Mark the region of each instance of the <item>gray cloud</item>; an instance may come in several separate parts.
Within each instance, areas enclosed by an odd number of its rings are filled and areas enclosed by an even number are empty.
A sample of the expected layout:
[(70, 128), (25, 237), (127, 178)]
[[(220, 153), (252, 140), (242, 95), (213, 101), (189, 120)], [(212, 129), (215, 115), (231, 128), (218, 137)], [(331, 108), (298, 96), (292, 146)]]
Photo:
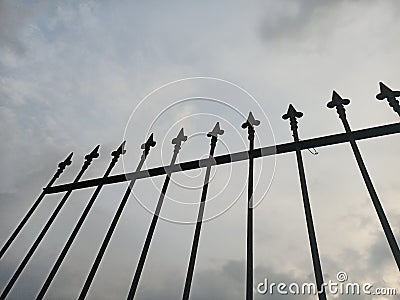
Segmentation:
[(320, 18), (327, 12), (334, 14), (334, 12), (344, 1), (329, 1), (331, 0), (323, 1), (314, 0), (298, 1), (286, 0), (284, 1), (280, 1), (278, 5), (269, 4), (271, 9), (270, 11), (267, 6), (266, 10), (268, 12), (261, 29), (262, 34), (266, 39), (273, 38), (292, 38), (296, 39), (306, 30), (311, 26), (316, 26), (318, 23), (318, 18)]
[[(110, 153), (120, 142), (129, 114), (144, 96), (164, 83), (189, 76), (216, 76), (236, 82), (254, 94), (268, 115), (278, 143), (291, 140), (289, 125), (280, 119), (290, 101), (306, 115), (298, 122), (302, 138), (344, 131), (335, 113), (324, 108), (332, 89), (336, 89), (353, 100), (347, 111), (352, 127), (359, 128), (399, 121), (386, 103), (374, 100), (380, 79), (396, 88), (400, 74), (392, 63), (399, 60), (397, 44), (399, 29), (394, 2), (328, 1), (270, 1), (266, 4), (230, 2), (187, 4), (171, 2), (167, 4), (142, 4), (131, 2), (42, 2), (31, 4), (0, 2), (0, 154), (0, 243), (4, 242), (55, 170), (58, 163), (71, 151), (75, 152), (73, 163), (58, 182), (69, 182), (76, 175), (85, 155), (97, 144), (101, 144), (101, 156), (89, 169), (84, 178), (96, 177), (103, 173), (110, 159)], [(398, 285), (398, 275), (371, 203), (348, 145), (317, 149), (319, 156), (303, 153), (325, 279), (333, 278), (340, 269), (358, 281), (369, 280), (381, 286)], [(285, 282), (314, 280), (294, 155), (288, 154), (278, 158), (275, 178), (270, 191), (255, 213), (255, 282), (268, 278)], [(192, 299), (243, 299), (244, 287), (245, 227), (245, 194), (221, 217), (205, 224), (202, 233)], [(138, 299), (177, 299), (181, 296), (194, 227), (163, 222), (159, 223), (139, 289)], [(117, 299), (125, 297), (151, 216), (131, 197), (89, 295), (93, 299)], [(49, 291), (48, 299), (75, 299), (126, 186), (105, 187), (92, 212)], [(12, 293), (9, 299), (29, 299), (35, 296), (92, 191), (73, 194)], [(396, 165), (400, 148), (397, 136), (359, 143), (390, 220), (397, 220), (399, 215)], [(61, 196), (46, 197), (34, 217), (0, 265), (0, 288), (3, 288)], [(125, 164), (127, 172), (134, 169), (140, 154), (141, 133), (138, 127), (131, 127)], [(228, 145), (242, 151), (247, 135), (239, 128), (242, 120), (236, 116), (226, 133)], [(142, 110), (135, 122), (151, 120), (177, 94), (171, 93), (168, 99), (161, 96)], [(182, 148), (181, 159), (188, 160), (208, 152), (209, 140), (201, 139)], [(150, 182), (138, 182), (134, 191), (151, 206), (156, 202), (158, 192)], [(234, 91), (222, 95), (229, 104), (238, 106), (243, 114), (247, 114), (249, 102)], [(170, 191), (170, 197), (197, 204), (199, 191), (182, 193), (175, 185)], [(232, 184), (236, 187), (245, 186), (245, 163), (233, 166)], [(187, 134), (210, 128), (211, 119), (198, 119), (187, 127)], [(177, 118), (171, 114), (154, 132), (160, 147), (164, 132)], [(206, 105), (195, 105), (178, 112), (183, 116), (202, 111)], [(261, 178), (254, 194), (258, 199), (265, 190), (266, 179)], [(158, 146), (149, 158), (149, 166), (159, 165)], [(272, 161), (266, 159), (256, 161), (256, 167), (272, 168)], [(220, 197), (230, 200), (237, 192), (228, 188)], [(215, 183), (226, 177), (227, 170), (219, 167)], [(191, 86), (181, 94), (204, 91), (197, 86)], [(169, 160), (172, 149), (168, 140), (164, 149)], [(325, 45), (317, 50), (296, 45)], [(268, 132), (264, 121), (256, 132)], [(211, 194), (219, 191), (219, 185), (210, 185)], [(287, 299), (291, 297), (274, 295), (267, 299)], [(392, 226), (398, 235), (399, 222), (393, 221)], [(217, 147), (218, 153), (225, 153), (224, 147)], [(221, 115), (231, 117), (227, 111), (222, 110)], [(123, 172), (119, 164), (114, 173)], [(165, 210), (175, 208), (167, 202)], [(159, 189), (161, 177), (154, 182)], [(237, 126), (239, 135), (231, 134)], [(187, 209), (177, 213), (189, 214)]]
[[(307, 0), (303, 1), (293, 0), (285, 0), (278, 3), (265, 3), (265, 16), (260, 28), (260, 33), (262, 38), (267, 41), (281, 40), (288, 41), (295, 43), (302, 42), (311, 43), (315, 42), (313, 36), (322, 39), (331, 37), (335, 32), (337, 28), (343, 24), (351, 22), (349, 15), (355, 18), (362, 17), (364, 9), (372, 4), (371, 1), (349, 0), (324, 0), (320, 1), (316, 0)], [(389, 1), (381, 2), (385, 5), (388, 12), (376, 17), (382, 20), (395, 18), (400, 7), (397, 1)]]
[(25, 49), (22, 42), (20, 38), (20, 32), (23, 27), (27, 25), (27, 21), (30, 15), (30, 9), (24, 5), (6, 0), (0, 2), (0, 38), (2, 42), (0, 47), (3, 47), (10, 51), (14, 51), (18, 54), (24, 53)]

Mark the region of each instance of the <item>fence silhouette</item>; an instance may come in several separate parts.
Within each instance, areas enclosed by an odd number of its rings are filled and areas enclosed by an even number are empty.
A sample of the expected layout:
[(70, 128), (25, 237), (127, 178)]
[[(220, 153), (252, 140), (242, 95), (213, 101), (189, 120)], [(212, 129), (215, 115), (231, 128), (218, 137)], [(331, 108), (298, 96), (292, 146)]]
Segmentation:
[[(71, 165), (73, 153), (69, 154), (65, 160), (58, 164), (58, 168), (42, 192), (0, 250), (0, 259), (2, 258), (46, 195), (66, 192), (60, 201), (2, 292), (0, 298), (5, 299), (11, 290), (63, 207), (74, 190), (92, 187), (96, 188), (41, 288), (36, 299), (42, 299), (45, 295), (92, 207), (103, 186), (111, 184), (129, 181), (129, 184), (109, 227), (78, 298), (85, 299), (99, 266), (130, 195), (136, 180), (157, 176), (166, 175), (164, 182), (131, 284), (127, 299), (134, 299), (142, 272), (172, 174), (200, 168), (206, 168), (203, 186), (184, 288), (182, 300), (189, 299), (206, 202), (210, 171), (213, 166), (248, 160), (248, 195), (247, 218), (246, 285), (245, 300), (253, 300), (253, 171), (254, 159), (291, 152), (296, 154), (298, 170), (315, 279), (319, 300), (326, 299), (323, 276), (308, 192), (302, 156), (302, 150), (344, 143), (350, 143), (354, 155), (397, 266), (400, 271), (400, 250), (357, 145), (357, 141), (382, 136), (400, 133), (400, 123), (396, 123), (353, 131), (350, 126), (346, 116), (345, 106), (349, 104), (351, 100), (342, 98), (337, 92), (333, 91), (332, 100), (327, 104), (327, 108), (335, 108), (346, 132), (304, 140), (300, 140), (298, 130), (298, 119), (304, 115), (290, 104), (287, 113), (281, 117), (285, 120), (289, 120), (294, 142), (258, 148), (254, 148), (255, 127), (261, 123), (250, 112), (248, 118), (241, 126), (248, 131), (249, 149), (244, 151), (222, 155), (213, 157), (218, 139), (224, 132), (218, 122), (208, 136), (211, 140), (208, 158), (175, 164), (182, 145), (187, 139), (182, 128), (172, 143), (174, 147), (170, 165), (143, 170), (142, 167), (152, 147), (156, 145), (152, 133), (145, 143), (141, 145), (142, 155), (135, 171), (127, 173), (110, 176), (111, 171), (125, 151), (125, 141), (111, 154), (112, 159), (103, 177), (81, 181), (80, 179), (90, 165), (99, 155), (99, 144), (85, 158), (84, 162), (74, 181), (70, 183), (53, 186), (67, 166)], [(379, 100), (386, 100), (395, 112), (400, 116), (400, 105), (396, 97), (400, 97), (400, 91), (393, 91), (380, 81), (380, 92), (375, 96)]]

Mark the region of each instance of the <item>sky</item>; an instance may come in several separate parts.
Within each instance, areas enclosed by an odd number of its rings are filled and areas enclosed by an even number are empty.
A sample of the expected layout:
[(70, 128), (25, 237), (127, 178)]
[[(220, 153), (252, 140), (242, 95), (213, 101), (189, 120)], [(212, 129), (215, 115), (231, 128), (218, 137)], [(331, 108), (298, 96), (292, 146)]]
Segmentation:
[[(343, 127), (335, 111), (325, 107), (334, 90), (352, 102), (345, 109), (353, 130), (398, 122), (398, 117), (385, 101), (376, 101), (380, 80), (394, 89), (400, 89), (399, 51), (400, 39), (399, 3), (394, 0), (373, 1), (365, 0), (200, 1), (22, 1), (0, 0), (0, 244), (4, 243), (56, 170), (57, 164), (73, 151), (73, 164), (64, 171), (57, 184), (73, 181), (86, 155), (100, 143), (100, 157), (93, 161), (83, 179), (101, 177), (111, 159), (110, 154), (125, 138), (127, 151), (111, 174), (134, 171), (141, 155), (140, 146), (153, 131), (157, 143), (148, 156), (144, 168), (169, 164), (173, 150), (172, 139), (183, 126), (188, 137), (178, 156), (178, 162), (207, 157), (210, 142), (206, 135), (218, 120), (225, 131), (217, 143), (216, 155), (246, 150), (248, 146), (247, 132), (240, 127), (250, 110), (262, 122), (256, 129), (256, 146), (268, 146), (292, 141), (289, 122), (281, 118), (290, 103), (305, 114), (299, 121), (299, 138), (304, 139), (343, 132)], [(317, 148), (318, 155), (302, 151), (324, 278), (335, 280), (338, 272), (346, 272), (350, 281), (400, 289), (399, 274), (349, 144)], [(254, 261), (254, 286), (266, 279), (275, 282), (313, 282), (314, 278), (295, 156), (290, 153), (255, 160)], [(212, 168), (208, 196), (190, 299), (244, 299), (245, 275), (247, 162)], [(203, 169), (173, 175), (135, 299), (179, 299), (182, 294), (204, 174)], [(121, 299), (126, 298), (164, 177), (137, 181), (89, 292), (88, 299)], [(76, 299), (127, 185), (123, 183), (104, 187), (48, 292), (46, 299)], [(8, 299), (34, 299), (93, 191), (86, 189), (73, 193), (10, 293)], [(397, 181), (400, 143), (396, 135), (357, 142), (395, 235), (400, 240), (400, 207), (396, 201), (400, 191)], [(0, 262), (0, 291), (4, 288), (60, 199), (62, 195), (45, 196), (37, 211)], [(316, 296), (262, 295), (253, 290), (255, 299), (316, 299)], [(328, 295), (328, 299), (395, 299), (395, 296), (340, 296)]]

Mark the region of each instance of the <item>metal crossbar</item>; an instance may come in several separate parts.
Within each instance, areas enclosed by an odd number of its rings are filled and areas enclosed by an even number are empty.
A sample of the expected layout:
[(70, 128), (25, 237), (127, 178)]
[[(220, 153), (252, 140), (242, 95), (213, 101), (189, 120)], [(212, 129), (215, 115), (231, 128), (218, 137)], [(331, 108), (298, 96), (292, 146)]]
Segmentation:
[(353, 131), (350, 133), (342, 133), (308, 139), (297, 142), (292, 142), (259, 148), (249, 151), (244, 151), (207, 158), (198, 160), (194, 160), (168, 166), (162, 166), (136, 172), (131, 172), (110, 176), (106, 178), (98, 178), (86, 180), (75, 183), (64, 184), (50, 187), (44, 189), (46, 194), (50, 194), (64, 192), (73, 189), (80, 189), (92, 187), (102, 184), (106, 185), (111, 184), (129, 181), (133, 179), (138, 179), (157, 176), (207, 167), (209, 165), (220, 165), (247, 160), (250, 156), (256, 158), (270, 156), (292, 152), (295, 152), (297, 148), (304, 150), (312, 148), (316, 148), (338, 144), (349, 142), (352, 139), (357, 140), (361, 140), (400, 133), (400, 123), (395, 123), (386, 125)]
[[(45, 195), (66, 192), (1, 294), (0, 299), (6, 298), (68, 199), (74, 190), (95, 187), (96, 188), (83, 212), (43, 285), (36, 299), (43, 299), (52, 281), (74, 241), (97, 197), (104, 185), (119, 183), (129, 181), (129, 185), (116, 212), (79, 296), (80, 300), (85, 299), (122, 213), (137, 179), (166, 175), (159, 199), (142, 250), (127, 298), (129, 300), (134, 299), (135, 295), (153, 236), (171, 176), (175, 173), (202, 168), (206, 168), (206, 171), (186, 277), (182, 300), (189, 300), (196, 260), (207, 195), (211, 167), (245, 160), (249, 162), (248, 177), (248, 190), (246, 256), (246, 285), (245, 300), (253, 300), (253, 168), (254, 159), (281, 154), (294, 152), (296, 155), (305, 216), (316, 284), (319, 300), (326, 300), (323, 275), (316, 237), (302, 156), (302, 150), (345, 143), (349, 142), (387, 240), (397, 265), (400, 271), (400, 250), (357, 145), (356, 141), (400, 133), (400, 123), (396, 123), (352, 131), (346, 116), (345, 106), (351, 102), (341, 97), (335, 90), (332, 95), (332, 100), (327, 104), (328, 108), (335, 108), (346, 132), (304, 140), (300, 140), (298, 130), (298, 119), (304, 115), (289, 104), (288, 112), (281, 117), (289, 120), (294, 141), (286, 143), (253, 149), (255, 129), (260, 123), (250, 112), (247, 120), (241, 127), (248, 130), (249, 147), (247, 151), (226, 154), (213, 157), (219, 135), (224, 133), (218, 122), (208, 135), (211, 139), (209, 158), (175, 164), (182, 143), (187, 139), (182, 130), (172, 141), (174, 152), (170, 165), (141, 170), (150, 150), (156, 144), (152, 134), (142, 146), (143, 152), (136, 171), (110, 176), (111, 171), (121, 155), (125, 154), (124, 141), (112, 154), (112, 159), (103, 177), (80, 181), (83, 174), (89, 167), (93, 159), (97, 158), (99, 146), (86, 156), (81, 169), (72, 183), (53, 186), (56, 180), (71, 163), (72, 153), (58, 165), (57, 171), (0, 250), (0, 260), (36, 210)], [(375, 97), (379, 100), (387, 100), (391, 108), (400, 116), (400, 105), (396, 97), (400, 97), (400, 91), (394, 91), (380, 82), (380, 93)]]

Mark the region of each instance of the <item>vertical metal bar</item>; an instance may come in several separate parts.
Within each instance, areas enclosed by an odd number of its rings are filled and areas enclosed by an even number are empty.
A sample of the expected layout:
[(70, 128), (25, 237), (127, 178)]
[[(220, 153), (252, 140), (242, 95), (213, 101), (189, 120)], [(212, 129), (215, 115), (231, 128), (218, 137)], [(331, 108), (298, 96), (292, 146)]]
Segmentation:
[[(43, 299), (50, 285), (62, 263), (69, 250), (73, 243), (75, 238), (79, 232), (79, 231), (91, 209), (93, 205), (103, 186), (103, 184), (97, 185), (97, 187), (91, 197), (71, 234), (63, 248), (51, 270), (46, 279), (36, 299)], [(116, 164), (120, 156), (125, 153), (124, 146), (125, 140), (116, 150), (112, 152), (112, 159), (103, 177), (104, 178), (108, 177), (112, 170)]]
[[(43, 189), (43, 191), (42, 192), (32, 206), (28, 211), (16, 228), (5, 243), (0, 251), (0, 260), (11, 245), (15, 239), (27, 222), (39, 205), (46, 194)], [(47, 185), (46, 188), (50, 188), (63, 172), (67, 166), (71, 164), (72, 162), (71, 160), (73, 153), (70, 153), (68, 157), (62, 162), (59, 163), (58, 168), (56, 172)]]
[(377, 214), (380, 221), (388, 242), (398, 268), (400, 271), (400, 250), (390, 225), (375, 189), (364, 162), (356, 142), (351, 136), (352, 133), (351, 128), (347, 120), (346, 114), (344, 106), (350, 103), (350, 99), (343, 99), (337, 92), (333, 91), (332, 100), (327, 104), (328, 108), (332, 108), (336, 107), (336, 109), (340, 119), (341, 119), (346, 132), (350, 135), (350, 144), (357, 162), (365, 184), (369, 193)]
[[(134, 299), (134, 298), (139, 282), (150, 246), (155, 229), (158, 221), (159, 215), (161, 211), (162, 205), (167, 191), (170, 180), (171, 175), (167, 173), (158, 201), (148, 232), (146, 238), (138, 263), (130, 289), (127, 299), (130, 300)], [(172, 143), (175, 144), (172, 158), (170, 164), (171, 165), (175, 164), (178, 154), (181, 148), (181, 143), (187, 140), (187, 136), (185, 136), (182, 128), (177, 137), (172, 140)]]
[(246, 259), (247, 263), (246, 270), (246, 300), (253, 300), (253, 173), (254, 159), (251, 154), (254, 149), (254, 136), (255, 132), (254, 127), (260, 124), (260, 120), (255, 120), (251, 112), (250, 112), (246, 122), (242, 124), (242, 128), (248, 128), (249, 152), (249, 162), (248, 185), (248, 191), (247, 214), (247, 246)]
[[(195, 264), (200, 235), (202, 224), (205, 206), (208, 188), (209, 178), (210, 177), (211, 165), (207, 166), (199, 208), (198, 214), (192, 246), (191, 251), (187, 273), (185, 283), (183, 296), (182, 300), (188, 300), (190, 295), (191, 284), (192, 282)], [(224, 131), (220, 129), (218, 121), (212, 131), (206, 135), (211, 138), (211, 144), (209, 155), (210, 158), (213, 157), (216, 145), (218, 135), (223, 135)]]
[[(318, 248), (310, 203), (308, 192), (307, 185), (301, 151), (299, 147), (296, 150), (296, 155), (299, 175), (302, 193), (303, 202), (306, 220), (307, 227), (312, 258), (314, 271), (318, 292), (318, 296), (319, 300), (326, 300), (326, 293), (325, 293), (323, 276)], [(290, 123), (293, 134), (294, 141), (297, 143), (299, 142), (298, 128), (297, 123), (297, 118), (303, 117), (303, 113), (296, 111), (294, 107), (290, 103), (287, 113), (282, 116), (283, 119), (290, 119)]]
[[(64, 196), (60, 202), (55, 209), (40, 233), (17, 269), (0, 296), (0, 299), (5, 299), (25, 267), (36, 250), (59, 213), (69, 197), (73, 190), (69, 190)], [(90, 165), (93, 159), (98, 157), (100, 155), (98, 154), (99, 144), (91, 153), (85, 156), (85, 161), (80, 171), (73, 182), (78, 182), (79, 180)]]
[[(123, 211), (129, 197), (134, 184), (136, 181), (136, 179), (131, 180), (127, 189), (114, 216), (109, 228), (104, 239), (89, 273), (87, 277), (78, 299), (80, 300), (85, 299), (95, 275), (110, 241), (112, 237), (114, 231), (118, 223), (120, 217)], [(153, 139), (153, 133), (149, 138), (141, 147), (144, 149), (142, 154), (141, 159), (137, 166), (136, 171), (140, 171), (149, 153), (151, 147), (154, 147), (156, 143)]]

